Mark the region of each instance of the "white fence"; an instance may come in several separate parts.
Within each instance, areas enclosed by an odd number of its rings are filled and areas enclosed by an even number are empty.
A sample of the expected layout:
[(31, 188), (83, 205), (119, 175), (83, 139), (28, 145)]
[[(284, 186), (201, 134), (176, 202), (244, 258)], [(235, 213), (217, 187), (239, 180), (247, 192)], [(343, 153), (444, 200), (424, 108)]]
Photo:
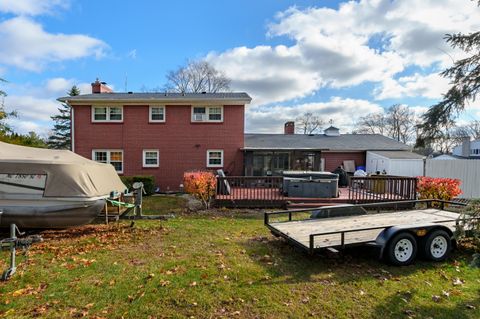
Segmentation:
[(465, 198), (480, 198), (480, 160), (459, 159), (451, 160), (435, 160), (427, 159), (425, 165), (425, 176), (436, 177), (454, 178), (459, 179), (463, 182), (461, 184), (462, 194), (458, 197)]

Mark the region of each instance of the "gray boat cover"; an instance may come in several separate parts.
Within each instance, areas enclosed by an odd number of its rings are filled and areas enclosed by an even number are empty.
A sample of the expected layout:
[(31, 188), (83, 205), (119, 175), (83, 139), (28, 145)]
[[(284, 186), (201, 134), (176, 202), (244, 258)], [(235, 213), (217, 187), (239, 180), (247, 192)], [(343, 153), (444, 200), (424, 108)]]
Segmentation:
[(64, 150), (53, 150), (21, 146), (0, 142), (0, 174), (47, 174), (44, 197), (93, 197), (109, 195), (111, 191), (124, 192), (126, 188), (112, 165), (100, 163), (87, 159), (70, 151)]

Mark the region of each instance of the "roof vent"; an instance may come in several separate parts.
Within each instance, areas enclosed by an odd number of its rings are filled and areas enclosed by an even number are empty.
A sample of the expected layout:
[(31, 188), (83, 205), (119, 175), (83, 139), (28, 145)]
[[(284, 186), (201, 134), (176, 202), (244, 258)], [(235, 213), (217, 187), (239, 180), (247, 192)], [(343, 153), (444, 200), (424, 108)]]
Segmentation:
[(201, 94), (206, 94), (207, 92), (206, 91), (202, 91)]
[(129, 91), (128, 94), (133, 94), (133, 92), (131, 91)]

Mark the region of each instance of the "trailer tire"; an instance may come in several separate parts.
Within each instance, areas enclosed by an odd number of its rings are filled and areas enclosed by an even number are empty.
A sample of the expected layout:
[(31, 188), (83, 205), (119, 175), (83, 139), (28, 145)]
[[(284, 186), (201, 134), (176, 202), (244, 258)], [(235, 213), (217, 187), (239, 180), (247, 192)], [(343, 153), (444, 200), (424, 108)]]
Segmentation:
[(422, 243), (422, 247), (425, 258), (432, 261), (442, 261), (448, 258), (450, 252), (452, 247), (451, 237), (446, 231), (439, 229), (432, 231)]
[(389, 262), (394, 265), (401, 266), (405, 266), (411, 264), (415, 260), (417, 252), (417, 242), (415, 237), (411, 234), (407, 232), (400, 232), (390, 239), (386, 247), (387, 251), (387, 257)]

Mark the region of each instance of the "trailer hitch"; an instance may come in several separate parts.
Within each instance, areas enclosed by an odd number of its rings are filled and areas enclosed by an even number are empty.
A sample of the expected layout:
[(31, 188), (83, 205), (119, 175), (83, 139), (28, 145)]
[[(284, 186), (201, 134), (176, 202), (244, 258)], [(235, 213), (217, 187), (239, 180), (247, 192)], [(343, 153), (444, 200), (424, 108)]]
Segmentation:
[(34, 243), (40, 242), (43, 240), (40, 235), (35, 235), (29, 236), (25, 238), (17, 238), (17, 233), (21, 236), (25, 234), (21, 232), (15, 224), (10, 224), (10, 237), (0, 240), (0, 250), (10, 250), (10, 265), (8, 269), (3, 272), (1, 279), (4, 281), (8, 280), (16, 271), (16, 249), (19, 248), (26, 250)]

